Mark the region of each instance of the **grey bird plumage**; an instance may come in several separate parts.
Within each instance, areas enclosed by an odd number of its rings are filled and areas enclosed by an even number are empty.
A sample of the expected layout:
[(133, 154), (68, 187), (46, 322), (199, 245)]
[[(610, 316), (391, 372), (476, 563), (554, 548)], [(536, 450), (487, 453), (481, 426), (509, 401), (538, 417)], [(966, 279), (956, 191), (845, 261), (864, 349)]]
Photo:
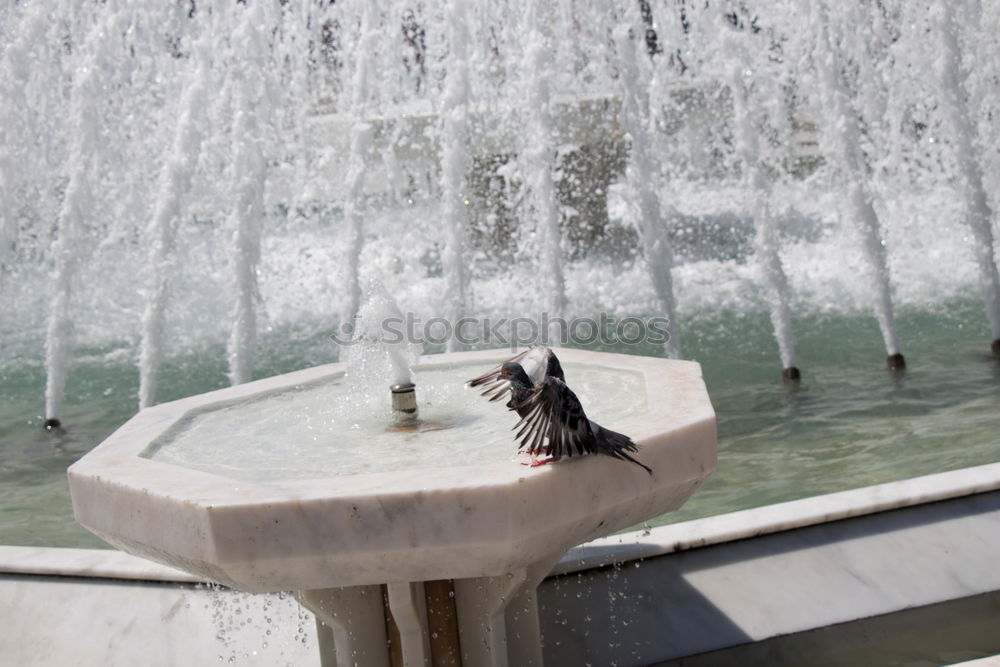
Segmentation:
[(567, 386), (561, 364), (550, 348), (534, 346), (488, 372), (468, 382), (471, 387), (486, 387), (482, 394), (492, 401), (498, 401), (509, 393), (508, 408), (517, 412), (521, 419), (514, 428), (519, 430), (514, 438), (520, 442), (519, 448), (533, 456), (546, 455), (552, 461), (570, 457), (596, 453), (636, 464), (652, 475), (652, 469), (629, 455), (639, 450), (634, 442), (626, 435), (607, 429), (588, 418), (577, 395)]

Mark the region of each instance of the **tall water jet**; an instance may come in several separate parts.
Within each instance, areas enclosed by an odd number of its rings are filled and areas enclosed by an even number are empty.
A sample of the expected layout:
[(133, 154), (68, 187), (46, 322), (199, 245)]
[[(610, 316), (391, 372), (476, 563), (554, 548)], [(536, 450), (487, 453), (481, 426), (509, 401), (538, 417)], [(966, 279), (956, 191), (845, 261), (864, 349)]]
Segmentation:
[(760, 64), (753, 59), (750, 51), (737, 42), (735, 37), (727, 40), (731, 53), (739, 54), (739, 62), (730, 70), (729, 83), (734, 107), (736, 145), (742, 163), (743, 183), (751, 198), (751, 214), (754, 224), (754, 253), (779, 350), (783, 377), (788, 380), (798, 380), (800, 376), (795, 357), (795, 340), (791, 325), (788, 281), (779, 256), (780, 244), (776, 222), (771, 206), (771, 188), (760, 152), (758, 129), (765, 121), (753, 112), (763, 106), (758, 101), (750, 99), (753, 86), (767, 75), (760, 71)]
[[(29, 108), (30, 84), (33, 67), (32, 49), (47, 46), (46, 31), (51, 25), (51, 17), (41, 6), (34, 6), (21, 16), (11, 31), (12, 38), (0, 54), (0, 98), (4, 103), (0, 105), (0, 293), (3, 289), (6, 273), (13, 268), (14, 248), (18, 240), (18, 231), (23, 214), (17, 210), (18, 191), (22, 188), (25, 180), (22, 175), (32, 151), (17, 143), (17, 138), (31, 135), (33, 130), (18, 111)], [(0, 317), (0, 324), (8, 317), (4, 312)], [(13, 20), (16, 15), (13, 11), (7, 18)]]
[(179, 101), (172, 145), (159, 174), (159, 191), (146, 235), (148, 249), (148, 266), (151, 272), (143, 311), (139, 358), (139, 409), (155, 403), (157, 375), (163, 354), (163, 329), (171, 276), (177, 268), (175, 260), (177, 232), (184, 209), (182, 202), (186, 194), (190, 191), (203, 137), (201, 128), (206, 119), (201, 115), (206, 105), (210, 62), (206, 35), (193, 43), (191, 63), (190, 81)]
[[(878, 216), (873, 203), (874, 196), (869, 187), (866, 160), (860, 144), (861, 132), (858, 122), (858, 111), (854, 105), (850, 89), (844, 78), (847, 65), (840, 41), (834, 34), (826, 4), (821, 2), (818, 12), (818, 38), (814, 55), (823, 89), (824, 106), (828, 111), (823, 136), (827, 149), (839, 167), (849, 209), (848, 217), (860, 239), (867, 270), (874, 290), (874, 308), (887, 352), (887, 365), (892, 369), (903, 369), (905, 365), (896, 329), (888, 264)], [(851, 30), (860, 27), (852, 24)]]
[[(448, 7), (449, 44), (450, 48), (441, 115), (441, 182), (442, 212), (446, 228), (446, 239), (442, 257), (445, 286), (443, 297), (448, 320), (454, 327), (465, 314), (466, 302), (465, 230), (468, 223), (468, 209), (466, 173), (469, 165), (468, 145), (469, 133), (469, 104), (470, 88), (468, 59), (470, 54), (470, 35), (468, 23), (468, 9), (466, 0), (451, 0)], [(459, 336), (453, 335), (447, 340), (447, 351), (459, 350)]]
[(258, 26), (267, 24), (259, 5), (237, 9), (243, 14), (233, 35), (234, 55), (242, 63), (234, 67), (233, 114), (232, 130), (233, 152), (232, 177), (234, 206), (232, 214), (232, 258), (236, 295), (231, 317), (232, 326), (227, 348), (230, 383), (238, 384), (251, 380), (256, 339), (256, 304), (258, 300), (257, 268), (260, 260), (260, 239), (264, 217), (264, 191), (267, 180), (267, 167), (263, 152), (264, 134), (259, 115), (266, 119), (270, 101), (264, 74), (270, 46), (263, 38)]
[(551, 323), (548, 331), (542, 333), (551, 345), (560, 345), (561, 333), (555, 320), (563, 316), (566, 304), (558, 205), (552, 176), (557, 152), (551, 82), (554, 56), (551, 44), (551, 36), (544, 31), (549, 5), (541, 0), (532, 0), (527, 16), (527, 32), (524, 61), (527, 90), (525, 109), (526, 125), (522, 153), (529, 190), (529, 213), (534, 219), (538, 268), (544, 308)]
[(14, 136), (18, 129), (13, 107), (25, 104), (24, 91), (30, 66), (22, 54), (28, 44), (39, 39), (43, 31), (44, 22), (39, 18), (42, 12), (34, 12), (17, 26), (20, 37), (0, 52), (0, 98), (8, 101), (0, 107), (0, 290), (3, 284), (9, 256), (16, 238), (17, 217), (15, 213), (14, 198), (16, 187), (16, 161)]
[[(676, 302), (673, 291), (672, 270), (673, 258), (656, 182), (658, 170), (649, 148), (653, 141), (651, 134), (654, 123), (650, 113), (648, 92), (640, 89), (640, 77), (635, 45), (632, 33), (638, 26), (636, 22), (619, 26), (615, 31), (615, 40), (621, 61), (621, 81), (623, 96), (621, 111), (621, 125), (629, 140), (629, 160), (626, 177), (630, 199), (639, 206), (639, 229), (644, 255), (659, 309), (668, 319), (668, 335), (663, 347), (668, 357), (676, 359), (682, 358), (676, 313)], [(675, 210), (671, 217), (678, 217)]]
[(317, 46), (310, 31), (317, 19), (313, 3), (286, 3), (282, 10), (285, 36), (276, 44), (280, 48), (278, 62), (285, 63), (288, 83), (286, 96), (281, 102), (283, 109), (289, 112), (292, 137), (290, 142), (293, 147), (291, 157), (291, 167), (292, 183), (287, 187), (289, 211), (292, 216), (307, 217), (308, 208), (320, 197), (320, 191), (317, 187), (317, 172), (316, 155), (319, 151), (314, 144), (310, 129), (310, 117), (314, 111), (310, 90), (310, 75), (315, 66), (314, 59)]
[(341, 318), (341, 323), (350, 323), (358, 312), (361, 298), (360, 273), (360, 256), (363, 249), (364, 201), (365, 178), (370, 166), (374, 129), (368, 120), (374, 63), (379, 27), (376, 20), (374, 3), (364, 3), (359, 40), (355, 50), (355, 69), (352, 81), (350, 154), (348, 161), (346, 179), (348, 190), (344, 202), (344, 215), (347, 225), (347, 240), (345, 252), (345, 280), (346, 301)]
[(977, 129), (968, 109), (969, 94), (966, 89), (962, 48), (951, 2), (941, 1), (936, 6), (941, 49), (937, 64), (946, 119), (950, 129), (959, 173), (961, 199), (965, 204), (965, 220), (972, 234), (973, 246), (972, 250), (978, 270), (981, 290), (992, 332), (992, 352), (1000, 356), (1000, 279), (997, 268), (992, 227), (993, 213), (989, 205), (984, 184), (980, 155), (977, 149)]
[(72, 340), (73, 321), (72, 296), (81, 262), (87, 219), (93, 212), (97, 178), (94, 173), (101, 150), (101, 120), (97, 105), (101, 98), (102, 84), (101, 77), (106, 75), (110, 56), (104, 52), (114, 32), (117, 13), (108, 12), (84, 18), (94, 21), (73, 55), (76, 65), (70, 95), (70, 107), (72, 111), (70, 140), (66, 161), (68, 180), (55, 227), (55, 240), (53, 245), (54, 269), (50, 286), (51, 294), (45, 344), (46, 353), (45, 424), (48, 428), (60, 427), (59, 415), (64, 397)]

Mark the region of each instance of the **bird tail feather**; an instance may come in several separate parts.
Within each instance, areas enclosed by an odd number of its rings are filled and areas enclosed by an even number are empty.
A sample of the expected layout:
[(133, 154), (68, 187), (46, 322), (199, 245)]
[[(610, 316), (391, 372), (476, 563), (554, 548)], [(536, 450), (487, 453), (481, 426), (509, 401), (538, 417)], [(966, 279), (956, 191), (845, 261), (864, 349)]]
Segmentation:
[(638, 448), (632, 439), (625, 435), (599, 426), (600, 430), (597, 439), (597, 444), (602, 453), (615, 458), (633, 463), (643, 468), (651, 475), (652, 469), (634, 458), (627, 452), (637, 452)]

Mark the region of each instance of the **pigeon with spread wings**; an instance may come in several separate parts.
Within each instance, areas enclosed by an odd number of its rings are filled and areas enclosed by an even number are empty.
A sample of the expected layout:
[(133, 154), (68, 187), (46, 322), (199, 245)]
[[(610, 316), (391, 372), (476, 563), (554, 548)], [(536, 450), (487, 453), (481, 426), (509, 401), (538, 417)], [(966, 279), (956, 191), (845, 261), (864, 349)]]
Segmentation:
[(652, 469), (630, 456), (629, 452), (637, 452), (637, 446), (629, 437), (601, 426), (587, 417), (577, 396), (566, 384), (564, 374), (556, 356), (549, 348), (534, 346), (485, 374), (469, 381), (470, 386), (486, 386), (482, 394), (492, 401), (501, 400), (508, 392), (512, 398), (505, 404), (522, 418), (514, 428), (519, 429), (516, 438), (520, 443), (520, 448), (535, 457), (542, 455), (550, 457), (531, 464), (539, 465), (569, 457), (598, 453), (636, 464), (652, 475)]

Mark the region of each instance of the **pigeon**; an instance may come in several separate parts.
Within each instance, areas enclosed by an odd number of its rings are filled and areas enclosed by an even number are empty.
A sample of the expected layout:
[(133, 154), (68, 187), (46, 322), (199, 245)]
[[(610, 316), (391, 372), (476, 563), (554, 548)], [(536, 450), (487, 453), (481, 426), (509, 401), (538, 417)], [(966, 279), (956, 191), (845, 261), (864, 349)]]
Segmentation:
[(485, 374), (469, 381), (470, 386), (486, 386), (483, 395), (496, 402), (509, 392), (511, 397), (506, 406), (517, 413), (521, 418), (514, 428), (519, 430), (514, 439), (520, 441), (519, 450), (525, 450), (534, 458), (541, 454), (549, 457), (543, 460), (533, 460), (532, 466), (558, 461), (564, 456), (569, 457), (598, 453), (636, 464), (651, 474), (653, 470), (628, 454), (638, 451), (636, 444), (627, 436), (601, 426), (587, 417), (578, 398), (565, 382), (564, 374), (556, 356), (549, 348), (534, 346)]

